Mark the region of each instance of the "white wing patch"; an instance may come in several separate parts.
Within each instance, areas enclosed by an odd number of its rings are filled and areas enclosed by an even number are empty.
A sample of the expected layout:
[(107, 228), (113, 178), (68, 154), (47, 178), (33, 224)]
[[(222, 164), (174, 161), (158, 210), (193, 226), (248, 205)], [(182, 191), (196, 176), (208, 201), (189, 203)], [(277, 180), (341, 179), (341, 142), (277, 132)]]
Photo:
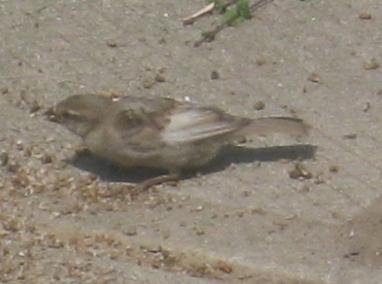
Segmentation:
[(223, 115), (214, 109), (204, 108), (187, 108), (185, 109), (179, 109), (170, 116), (170, 123), (163, 130), (162, 135), (162, 139), (166, 142), (171, 144), (176, 143), (187, 143), (196, 141), (233, 131), (241, 127), (240, 119), (238, 120), (228, 115), (222, 116)]

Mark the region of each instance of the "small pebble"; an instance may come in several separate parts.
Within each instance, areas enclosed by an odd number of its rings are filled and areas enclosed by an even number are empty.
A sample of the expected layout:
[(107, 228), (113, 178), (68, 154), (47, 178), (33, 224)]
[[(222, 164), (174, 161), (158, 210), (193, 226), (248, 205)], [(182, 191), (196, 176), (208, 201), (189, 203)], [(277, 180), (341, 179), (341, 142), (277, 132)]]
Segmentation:
[(370, 13), (366, 12), (362, 12), (359, 14), (359, 18), (363, 20), (368, 20), (372, 19), (372, 15)]
[(256, 60), (256, 64), (259, 66), (265, 65), (266, 63), (266, 59), (262, 58), (259, 58)]
[(21, 140), (17, 140), (16, 142), (16, 146), (17, 150), (23, 150), (24, 148), (23, 142)]
[(338, 166), (336, 165), (330, 165), (329, 170), (331, 173), (337, 173), (339, 170)]
[(218, 261), (215, 266), (218, 269), (223, 272), (229, 274), (230, 272), (231, 274), (233, 270), (232, 265), (229, 264), (223, 261)]
[(219, 71), (213, 70), (211, 73), (210, 77), (212, 80), (216, 80), (220, 78), (220, 76), (218, 72)]
[(3, 94), (3, 95), (8, 93), (9, 91), (8, 87), (1, 87), (0, 90), (1, 94)]
[(308, 80), (315, 83), (319, 83), (321, 81), (321, 77), (316, 73), (313, 72), (308, 78)]
[(146, 78), (142, 81), (144, 82), (142, 83), (144, 88), (148, 89), (152, 88), (155, 84), (156, 81), (152, 78)]
[(133, 236), (137, 235), (137, 228), (134, 226), (130, 227), (128, 227), (125, 231), (124, 229), (124, 233), (128, 236)]
[(368, 61), (364, 62), (363, 67), (366, 70), (375, 70), (379, 68), (380, 66), (380, 65), (376, 58), (373, 58)]
[(343, 135), (344, 140), (345, 139), (349, 139), (353, 140), (357, 138), (357, 134), (353, 133), (349, 133), (351, 134), (347, 134)]
[(194, 231), (196, 235), (200, 236), (205, 234), (205, 231), (203, 229), (199, 228), (194, 228)]
[(51, 136), (47, 138), (46, 137), (46, 142), (50, 143), (55, 141), (55, 137)]
[(265, 103), (262, 101), (257, 101), (254, 105), (255, 110), (263, 110), (265, 107)]
[(371, 106), (372, 105), (368, 102), (367, 102), (363, 105), (362, 110), (364, 112), (368, 112), (370, 110)]
[(266, 210), (260, 207), (256, 207), (258, 208), (254, 208), (250, 210), (251, 214), (262, 215), (266, 215), (267, 211), (266, 213)]
[(296, 163), (295, 166), (295, 168), (289, 172), (289, 174), (290, 178), (295, 179), (310, 179), (314, 176), (313, 175), (304, 165), (300, 163)]
[(114, 48), (118, 47), (118, 44), (115, 42), (110, 41), (106, 43), (107, 46), (111, 48)]
[(156, 73), (155, 80), (155, 81), (161, 83), (166, 81), (166, 79), (164, 75), (160, 73), (158, 73), (157, 75)]

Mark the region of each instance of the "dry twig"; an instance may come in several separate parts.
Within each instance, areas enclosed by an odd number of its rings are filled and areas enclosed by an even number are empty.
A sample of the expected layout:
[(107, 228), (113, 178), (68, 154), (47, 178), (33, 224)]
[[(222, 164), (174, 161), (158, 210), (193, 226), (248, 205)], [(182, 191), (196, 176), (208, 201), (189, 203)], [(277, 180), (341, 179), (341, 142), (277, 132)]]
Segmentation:
[(212, 12), (215, 6), (215, 3), (213, 2), (211, 3), (193, 14), (189, 16), (184, 18), (183, 20), (183, 24), (186, 25), (192, 24), (196, 19), (202, 16)]

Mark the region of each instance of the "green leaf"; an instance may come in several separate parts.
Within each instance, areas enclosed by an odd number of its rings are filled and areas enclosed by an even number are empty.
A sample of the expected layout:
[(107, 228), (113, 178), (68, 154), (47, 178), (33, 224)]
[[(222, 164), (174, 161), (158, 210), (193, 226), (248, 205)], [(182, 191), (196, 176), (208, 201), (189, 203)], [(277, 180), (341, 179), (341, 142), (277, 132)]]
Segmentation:
[(228, 25), (233, 25), (239, 17), (239, 15), (237, 9), (229, 9), (223, 14), (224, 18), (224, 22)]
[(252, 15), (251, 11), (250, 6), (249, 0), (239, 0), (236, 5), (236, 9), (239, 16), (245, 19), (250, 19)]

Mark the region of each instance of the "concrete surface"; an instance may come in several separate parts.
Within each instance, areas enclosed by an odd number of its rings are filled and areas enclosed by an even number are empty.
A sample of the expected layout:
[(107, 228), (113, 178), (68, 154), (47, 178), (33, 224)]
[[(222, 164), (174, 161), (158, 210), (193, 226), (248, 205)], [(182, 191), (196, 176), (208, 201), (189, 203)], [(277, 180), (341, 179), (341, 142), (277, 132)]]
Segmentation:
[[(382, 6), (379, 0), (346, 0), (276, 1), (257, 11), (253, 19), (222, 31), (214, 41), (195, 48), (193, 44), (203, 31), (209, 30), (220, 19), (216, 15), (203, 18), (191, 26), (182, 26), (181, 19), (204, 5), (204, 1), (171, 0), (83, 1), (14, 0), (0, 2), (0, 162), (0, 283), (382, 283), (382, 228), (381, 185), (382, 155), (380, 149), (382, 134), (380, 110), (382, 106), (382, 53)], [(175, 186), (163, 185), (145, 193), (135, 193), (128, 172), (82, 155), (73, 157), (80, 141), (64, 129), (46, 120), (43, 113), (56, 102), (70, 95), (84, 92), (127, 93), (142, 96), (167, 96), (218, 106), (230, 112), (251, 117), (271, 115), (298, 115), (312, 126), (311, 136), (299, 142), (283, 137), (260, 139), (247, 146), (260, 149), (233, 148), (220, 157), (216, 167), (199, 175), (188, 177)], [(299, 158), (313, 178), (292, 179), (289, 175)], [(265, 109), (258, 111), (253, 107), (258, 100), (265, 102)], [(219, 80), (210, 80), (213, 70), (219, 73)], [(156, 82), (157, 73), (164, 77), (164, 82)]]

